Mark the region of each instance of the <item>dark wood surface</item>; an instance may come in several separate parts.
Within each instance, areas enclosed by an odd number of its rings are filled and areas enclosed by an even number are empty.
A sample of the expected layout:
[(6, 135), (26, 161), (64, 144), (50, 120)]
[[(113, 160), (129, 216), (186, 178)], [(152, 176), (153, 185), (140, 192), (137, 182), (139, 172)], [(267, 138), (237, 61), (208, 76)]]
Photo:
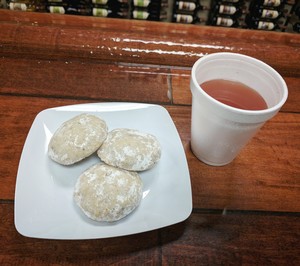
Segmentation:
[[(300, 35), (294, 34), (180, 25), (133, 21), (17, 12), (0, 10), (0, 155), (0, 265), (99, 265), (104, 264), (127, 265), (300, 265), (300, 109)], [(81, 103), (101, 102), (118, 101), (147, 102), (162, 105), (168, 110), (179, 132), (187, 157), (191, 179), (193, 196), (193, 212), (187, 220), (181, 223), (149, 232), (128, 236), (104, 239), (77, 241), (56, 241), (23, 237), (16, 230), (14, 224), (14, 198), (16, 178), (19, 160), (27, 134), (36, 115), (45, 108)], [(192, 64), (202, 55), (218, 51), (229, 51), (242, 53), (264, 60), (282, 74), (289, 87), (289, 97), (281, 112), (266, 124), (232, 163), (223, 167), (208, 166), (197, 160), (190, 150), (190, 136), (191, 96), (189, 89), (189, 75)]]

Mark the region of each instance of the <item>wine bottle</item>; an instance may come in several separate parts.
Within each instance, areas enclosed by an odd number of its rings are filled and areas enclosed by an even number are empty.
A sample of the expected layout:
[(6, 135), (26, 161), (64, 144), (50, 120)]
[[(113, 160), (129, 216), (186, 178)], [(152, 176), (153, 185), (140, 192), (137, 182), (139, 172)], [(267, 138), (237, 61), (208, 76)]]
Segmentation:
[[(133, 3), (132, 10), (139, 11), (137, 12), (142, 12), (144, 11), (150, 13), (159, 13), (161, 9), (160, 1), (134, 1)], [(143, 16), (142, 13), (138, 15), (142, 16), (141, 17)]]
[(148, 7), (166, 7), (168, 6), (168, 2), (164, 0), (133, 0), (133, 6), (136, 7), (146, 8), (146, 7), (150, 8)]
[(268, 7), (280, 8), (284, 6), (286, 4), (294, 4), (294, 1), (292, 0), (252, 0), (251, 4), (250, 5), (250, 10), (252, 5), (258, 5)]
[(119, 4), (121, 3), (115, 4), (110, 3), (106, 5), (94, 5), (93, 8), (100, 9), (108, 9), (114, 11), (112, 12), (127, 11), (129, 10), (129, 6), (126, 4)]
[(213, 16), (210, 21), (210, 25), (216, 26), (229, 27), (234, 27), (236, 28), (240, 26), (238, 19), (230, 17), (231, 16), (225, 16), (215, 15), (217, 16)]
[(91, 11), (92, 11), (90, 7), (88, 6), (80, 6), (82, 5), (72, 6), (70, 5), (65, 8), (65, 14), (82, 15), (91, 15)]
[(253, 17), (267, 19), (276, 20), (282, 17), (286, 17), (288, 15), (283, 11), (282, 11), (275, 9), (273, 9), (261, 7), (260, 8), (252, 10), (250, 12)]
[(172, 22), (173, 22), (185, 24), (196, 24), (202, 22), (203, 22), (198, 16), (194, 16), (189, 14), (184, 14), (176, 13), (173, 15)]
[(159, 13), (161, 12), (147, 12), (149, 11), (134, 9), (132, 12), (131, 18), (135, 19), (146, 20), (155, 21), (159, 21), (167, 18), (167, 15), (165, 13), (161, 14)]
[(225, 4), (219, 3), (215, 5), (214, 10), (215, 14), (226, 15), (230, 16), (231, 17), (236, 18), (240, 17), (244, 12), (245, 14), (245, 10), (243, 6), (229, 4)]
[(88, 0), (48, 0), (46, 1), (47, 5), (55, 5), (64, 6), (68, 5), (72, 6), (81, 5), (89, 5), (90, 3), (90, 1)]
[(20, 1), (14, 2), (16, 1), (11, 1), (9, 4), (9, 9), (12, 10), (18, 11), (37, 12), (45, 12), (46, 10), (46, 6), (44, 2), (42, 1)]
[(108, 4), (117, 2), (120, 3), (129, 5), (128, 4), (128, 0), (92, 0), (92, 4), (99, 5), (110, 5)]
[(48, 0), (46, 6), (47, 11), (51, 13), (61, 14), (65, 14), (66, 13), (65, 8), (67, 8), (68, 4), (69, 3), (65, 0)]
[(257, 19), (257, 18), (250, 16), (246, 16), (245, 21), (245, 22), (250, 29), (266, 30), (270, 31), (278, 29), (284, 29), (284, 27), (280, 25), (279, 24), (272, 21), (266, 20)]
[(197, 12), (201, 10), (208, 9), (204, 6), (200, 5), (200, 3), (199, 2), (181, 1), (179, 0), (174, 2), (174, 9), (177, 11), (184, 11), (193, 12)]
[(102, 8), (92, 8), (92, 14), (93, 16), (102, 17), (120, 18), (126, 18), (128, 16), (128, 12), (126, 11), (118, 11), (116, 12), (110, 9)]
[(67, 13), (65, 12), (65, 8), (64, 6), (54, 5), (56, 6), (52, 5), (49, 5), (51, 6), (47, 6), (47, 8), (48, 12), (58, 14), (63, 14)]
[(103, 4), (94, 4), (93, 7), (96, 8), (104, 8), (105, 6), (105, 8), (109, 7), (108, 8), (115, 11), (115, 10), (126, 9), (124, 8), (129, 9), (129, 7), (128, 3), (124, 2), (114, 1), (109, 0), (111, 1), (106, 1), (106, 3), (105, 5), (103, 0)]
[(28, 7), (27, 4), (23, 3), (15, 2), (10, 2), (9, 4), (9, 8), (10, 10), (21, 11), (27, 11)]

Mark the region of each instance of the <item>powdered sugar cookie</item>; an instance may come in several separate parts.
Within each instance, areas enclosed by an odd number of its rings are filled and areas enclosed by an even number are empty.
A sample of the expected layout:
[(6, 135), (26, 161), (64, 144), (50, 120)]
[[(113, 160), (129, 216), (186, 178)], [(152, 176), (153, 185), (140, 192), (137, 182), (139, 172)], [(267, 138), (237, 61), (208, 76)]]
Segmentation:
[(141, 132), (137, 130), (122, 128), (118, 129), (115, 129), (108, 133), (107, 137), (100, 148), (97, 153), (101, 160), (110, 165), (118, 167), (124, 169), (134, 171), (141, 171), (149, 169), (157, 163), (161, 156), (161, 148), (159, 143), (156, 137), (150, 134)]
[(80, 161), (85, 158), (89, 156), (97, 150), (106, 138), (107, 136), (108, 129), (105, 121), (96, 116), (88, 114), (81, 114), (63, 123), (57, 130), (52, 137), (49, 144), (48, 149), (48, 154), (51, 159), (61, 164), (66, 165), (70, 165)]
[(113, 222), (122, 219), (133, 211), (140, 203), (142, 196), (142, 181), (139, 175), (135, 172), (128, 171), (104, 164), (99, 163), (91, 167), (81, 174), (76, 183), (74, 191), (74, 199), (76, 203), (85, 214), (90, 218), (97, 221)]

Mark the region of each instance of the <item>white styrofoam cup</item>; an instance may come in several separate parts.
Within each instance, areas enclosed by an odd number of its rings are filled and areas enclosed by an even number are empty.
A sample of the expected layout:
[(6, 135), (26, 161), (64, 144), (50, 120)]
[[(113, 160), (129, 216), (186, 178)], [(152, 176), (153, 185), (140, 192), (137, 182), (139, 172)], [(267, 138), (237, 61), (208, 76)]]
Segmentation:
[[(197, 60), (192, 68), (190, 86), (192, 94), (192, 110), (191, 133), (191, 148), (196, 157), (207, 164), (217, 166), (225, 165), (231, 162), (265, 122), (275, 116), (287, 99), (288, 91), (286, 84), (280, 74), (271, 67), (265, 63), (252, 57), (235, 53), (220, 52), (207, 55)], [(268, 108), (263, 110), (254, 111), (235, 108), (222, 103), (208, 95), (200, 86), (203, 82), (214, 79), (222, 79), (241, 82), (255, 90), (263, 97), (267, 104)]]

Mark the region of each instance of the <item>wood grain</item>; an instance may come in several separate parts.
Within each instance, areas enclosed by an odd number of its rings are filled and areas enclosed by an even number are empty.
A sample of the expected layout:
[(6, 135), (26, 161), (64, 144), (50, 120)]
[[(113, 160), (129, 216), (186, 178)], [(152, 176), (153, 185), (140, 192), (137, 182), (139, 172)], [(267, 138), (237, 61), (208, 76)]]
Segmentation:
[[(49, 60), (0, 58), (0, 93), (17, 95), (42, 96), (88, 99), (92, 101), (131, 101), (183, 105), (191, 105), (190, 78), (190, 73), (191, 69), (175, 69), (150, 65), (135, 65), (123, 63), (108, 64), (106, 63), (97, 64), (93, 62), (77, 61), (65, 61)], [(285, 77), (286, 82), (289, 90), (289, 96), (287, 101), (282, 108), (282, 111), (296, 112), (300, 112), (299, 100), (300, 102), (300, 78)]]
[[(300, 222), (299, 217), (294, 216), (287, 218), (287, 217), (274, 214), (248, 213), (234, 213), (213, 214), (195, 213), (186, 221), (183, 230), (181, 224), (162, 230), (162, 265), (294, 265), (298, 265), (300, 261), (300, 257), (299, 253), (295, 247), (300, 247), (300, 241), (299, 228)], [(175, 242), (167, 242), (171, 237), (183, 231)]]
[(77, 98), (94, 100), (154, 102), (170, 103), (171, 99), (168, 96), (169, 86), (168, 82), (169, 70), (158, 66), (152, 66), (134, 65), (118, 63), (98, 63), (81, 60), (63, 60), (63, 61), (48, 59), (49, 60), (10, 58), (0, 58), (0, 92), (7, 94), (18, 94), (49, 97), (47, 96), (60, 97)]
[(300, 36), (296, 34), (269, 32), (239, 29), (231, 29), (207, 26), (203, 27), (192, 25), (143, 21), (110, 19), (102, 18), (67, 16), (60, 16), (56, 14), (26, 14), (19, 12), (0, 10), (1, 31), (0, 32), (1, 56), (17, 58), (21, 57), (43, 59), (73, 59), (78, 58), (92, 61), (94, 60), (147, 64), (178, 66), (191, 67), (196, 60), (206, 54), (223, 51), (237, 52), (255, 57), (264, 61), (272, 66), (285, 76), (299, 76), (299, 58)]
[(219, 265), (252, 265), (256, 264), (265, 265), (298, 265), (300, 261), (300, 256), (297, 248), (300, 244), (300, 237), (299, 232), (300, 220), (298, 216), (288, 214), (282, 215), (274, 213), (212, 212), (194, 212), (187, 221), (154, 231), (123, 237), (90, 240), (72, 241), (67, 240), (57, 241), (23, 237), (14, 229), (13, 204), (3, 203), (0, 206), (0, 215), (2, 219), (0, 230), (1, 239), (0, 246), (0, 265), (83, 265)]

